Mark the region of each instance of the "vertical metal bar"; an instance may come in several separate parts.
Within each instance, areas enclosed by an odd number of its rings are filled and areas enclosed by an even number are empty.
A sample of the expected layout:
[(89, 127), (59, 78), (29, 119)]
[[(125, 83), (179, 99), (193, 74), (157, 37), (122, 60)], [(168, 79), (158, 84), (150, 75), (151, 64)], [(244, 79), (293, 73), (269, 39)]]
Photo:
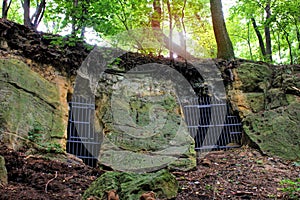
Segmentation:
[(214, 97), (212, 97), (213, 99), (213, 106), (215, 122), (214, 121), (215, 128), (214, 137), (214, 141), (212, 145), (218, 145), (220, 138), (222, 141), (222, 127), (219, 125), (222, 123), (221, 120), (222, 117), (220, 116), (223, 114), (222, 107), (222, 101)]
[(209, 104), (211, 105), (210, 110), (210, 121), (209, 125), (212, 125), (208, 128), (209, 130), (207, 131), (208, 137), (207, 144), (204, 145), (208, 146), (213, 145), (213, 141), (215, 132), (215, 108), (213, 106), (213, 98), (209, 97), (207, 97), (207, 102), (208, 106)]
[[(86, 98), (83, 98), (83, 99), (85, 106), (84, 105), (82, 109), (83, 115), (83, 119), (81, 120), (85, 122), (86, 123), (82, 124), (83, 128), (84, 139), (83, 140), (84, 142), (88, 142), (89, 140), (87, 129), (88, 125), (89, 124), (85, 124), (89, 122), (87, 114), (88, 114), (88, 102)], [(88, 146), (91, 145), (87, 143), (83, 143), (82, 148), (82, 153), (84, 156), (88, 156), (88, 154), (86, 154), (86, 149), (90, 147)]]
[(67, 152), (70, 152), (70, 148), (71, 148), (69, 140), (70, 142), (71, 138), (71, 133), (72, 135), (71, 128), (72, 124), (71, 119), (72, 114), (71, 103), (68, 103), (68, 110), (69, 108), (68, 112), (69, 114), (68, 119), (68, 123), (67, 138)]
[(194, 111), (194, 116), (192, 116), (194, 119), (194, 124), (192, 124), (196, 127), (194, 128), (193, 128), (196, 142), (195, 140), (195, 142), (197, 146), (195, 147), (199, 148), (200, 147), (202, 143), (201, 142), (201, 131), (200, 131), (198, 126), (199, 126), (201, 118), (201, 115), (200, 108), (198, 108), (199, 102), (198, 103), (198, 98), (194, 98), (193, 101), (194, 109), (193, 107)]
[[(92, 100), (90, 98), (88, 101), (89, 106), (88, 107), (88, 117), (87, 117), (89, 121), (87, 129), (89, 136), (89, 141), (92, 142), (98, 142), (95, 139), (94, 134), (95, 133), (91, 132), (92, 123), (92, 119), (93, 109), (91, 105), (92, 104)], [(91, 156), (90, 163), (91, 166), (94, 166), (94, 157), (93, 157), (95, 154), (95, 149), (95, 145), (91, 143), (89, 147), (88, 151)]]
[(219, 127), (220, 131), (219, 129), (221, 136), (220, 134), (219, 141), (220, 139), (219, 143), (223, 146), (226, 145), (226, 137), (227, 139), (226, 130), (226, 126), (224, 127), (225, 122), (226, 124), (226, 119), (227, 115), (226, 110), (227, 109), (226, 102), (223, 101), (225, 100), (219, 100), (219, 114), (218, 112), (219, 118), (219, 125), (220, 125)]
[(80, 95), (78, 98), (78, 102), (76, 102), (77, 107), (76, 108), (76, 112), (77, 116), (76, 119), (77, 119), (75, 123), (77, 128), (77, 132), (78, 140), (77, 138), (78, 142), (75, 144), (77, 144), (76, 146), (77, 156), (80, 156), (80, 144), (81, 138), (80, 140), (81, 134), (81, 127), (80, 123), (77, 123), (81, 121), (80, 116), (80, 108), (78, 103), (79, 103), (81, 99)]
[[(210, 117), (209, 111), (211, 110), (209, 110), (210, 108), (205, 106), (209, 103), (207, 103), (207, 98), (205, 97), (200, 97), (201, 101), (202, 108), (201, 109), (202, 114), (201, 119), (202, 126), (203, 125), (209, 125), (210, 120), (209, 116)], [(207, 136), (208, 136), (207, 133), (208, 128), (204, 127), (201, 127), (200, 129), (201, 131), (201, 135), (202, 133), (201, 137), (202, 141), (201, 142), (201, 148), (204, 144), (204, 141)]]
[[(230, 126), (231, 132), (235, 132), (236, 128), (235, 130), (235, 125), (233, 124), (235, 124), (234, 120), (235, 122), (234, 118), (236, 117), (231, 116), (229, 119), (229, 124), (232, 124)], [(234, 135), (230, 134), (229, 135), (227, 143), (228, 144), (233, 142), (233, 138), (231, 137)]]
[[(234, 125), (234, 130), (235, 134), (231, 135), (234, 136), (232, 138), (232, 142), (237, 143), (239, 143), (238, 136), (240, 135), (239, 131), (240, 133), (239, 127), (240, 129), (240, 125), (236, 125), (235, 127)], [(233, 120), (234, 124), (239, 124), (238, 118), (236, 117), (234, 117), (234, 122)]]
[(230, 140), (230, 139), (228, 140), (227, 138), (230, 138), (231, 132), (231, 127), (226, 125), (231, 123), (229, 122), (231, 121), (229, 115), (229, 110), (227, 105), (226, 109), (227, 107), (227, 111), (226, 118), (224, 123), (225, 127), (224, 125), (225, 133), (225, 138), (224, 145), (228, 145)]

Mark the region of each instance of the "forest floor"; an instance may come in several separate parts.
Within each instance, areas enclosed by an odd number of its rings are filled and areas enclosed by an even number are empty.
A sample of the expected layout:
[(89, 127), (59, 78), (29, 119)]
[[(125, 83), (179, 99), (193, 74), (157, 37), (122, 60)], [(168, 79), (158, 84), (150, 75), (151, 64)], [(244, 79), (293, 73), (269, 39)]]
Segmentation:
[[(281, 180), (291, 180), (296, 181), (300, 174), (300, 167), (295, 166), (292, 162), (286, 162), (277, 158), (263, 156), (254, 149), (244, 147), (239, 149), (211, 152), (201, 156), (198, 160), (198, 166), (194, 171), (184, 172), (177, 171), (171, 172), (177, 177), (180, 189), (176, 200), (217, 199), (290, 199), (289, 193), (281, 189), (288, 186), (280, 184)], [(5, 186), (0, 186), (0, 199), (12, 199), (16, 200), (21, 199), (35, 199), (44, 200), (49, 199), (53, 200), (58, 199), (80, 199), (83, 193), (92, 182), (104, 172), (80, 163), (70, 163), (46, 159), (39, 157), (28, 157), (22, 151), (16, 152), (0, 145), (0, 155), (5, 157), (8, 174), (9, 183)], [(294, 193), (295, 199), (299, 199), (300, 194)]]

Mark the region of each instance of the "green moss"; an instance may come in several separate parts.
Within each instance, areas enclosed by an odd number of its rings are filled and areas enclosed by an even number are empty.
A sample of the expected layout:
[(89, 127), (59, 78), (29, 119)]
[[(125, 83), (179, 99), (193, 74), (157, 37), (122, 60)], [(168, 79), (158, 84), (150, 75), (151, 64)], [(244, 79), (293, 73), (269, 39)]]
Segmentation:
[(166, 170), (162, 170), (155, 173), (139, 174), (134, 173), (116, 172), (107, 172), (101, 176), (95, 181), (91, 185), (85, 192), (82, 199), (86, 199), (91, 196), (99, 197), (101, 199), (105, 199), (105, 192), (113, 189), (116, 190), (121, 199), (132, 200), (137, 200), (144, 193), (150, 191), (154, 191), (158, 198), (164, 198), (169, 199), (177, 197), (178, 185), (175, 177), (170, 173)]
[[(59, 93), (57, 87), (44, 79), (38, 74), (30, 70), (28, 66), (16, 60), (0, 60), (0, 100), (1, 122), (0, 126), (8, 132), (17, 134), (22, 137), (26, 138), (31, 137), (38, 125), (40, 129), (44, 129), (38, 134), (41, 134), (38, 142), (42, 144), (46, 143), (50, 143), (58, 138), (63, 138), (64, 133), (64, 129), (61, 112), (58, 108)], [(11, 135), (9, 138), (7, 142), (16, 142), (11, 140)], [(17, 146), (22, 145), (19, 142)]]
[(0, 72), (1, 76), (2, 76), (0, 80), (13, 84), (25, 90), (29, 93), (33, 93), (39, 98), (45, 101), (50, 104), (57, 105), (59, 104), (59, 97), (57, 94), (57, 87), (49, 82), (43, 78), (38, 74), (34, 72), (25, 64), (20, 61), (12, 59), (8, 60), (3, 58), (0, 62)]
[[(123, 86), (110, 97), (111, 101), (101, 101), (101, 111), (105, 107), (105, 113), (99, 117), (100, 124), (103, 124), (105, 133), (101, 147), (99, 161), (103, 165), (110, 167), (115, 170), (123, 171), (144, 172), (154, 171), (160, 169), (165, 168), (171, 163), (180, 158), (180, 162), (176, 162), (176, 167), (187, 170), (195, 167), (195, 152), (189, 152), (190, 147), (194, 148), (194, 141), (189, 135), (187, 127), (178, 111), (180, 107), (174, 88), (172, 89), (170, 83), (162, 81), (158, 82), (148, 79), (144, 80), (140, 79), (134, 79), (131, 81), (122, 81)], [(144, 85), (151, 85), (151, 91)], [(138, 87), (138, 93), (135, 92)]]
[(263, 92), (264, 88), (261, 88), (261, 85), (265, 85), (264, 83), (268, 82), (271, 77), (272, 73), (272, 70), (266, 65), (262, 65), (251, 63), (242, 63), (237, 69), (238, 77), (242, 83), (241, 89), (244, 91), (251, 92)]
[(289, 105), (290, 104), (298, 102), (297, 101), (297, 99), (295, 95), (287, 94), (286, 95), (286, 99)]
[(272, 109), (288, 105), (288, 101), (287, 100), (286, 95), (282, 89), (276, 88), (272, 88), (267, 91), (266, 96), (267, 101), (266, 104), (266, 109)]
[(265, 97), (264, 93), (245, 93), (245, 94), (247, 98), (247, 102), (250, 106), (253, 112), (259, 112), (265, 109)]
[[(119, 120), (125, 120), (117, 123), (123, 127), (118, 129), (118, 126), (112, 126), (110, 132), (107, 136), (109, 140), (115, 142), (113, 143), (125, 150), (138, 151), (155, 151), (163, 149), (169, 146), (169, 141), (175, 137), (180, 126), (181, 120), (181, 116), (175, 113), (174, 110), (175, 106), (178, 107), (174, 97), (169, 96), (162, 98), (156, 98), (160, 101), (155, 101), (155, 103), (148, 99), (138, 98), (140, 99), (132, 99), (127, 106), (122, 102), (117, 102), (121, 108), (113, 114), (125, 117)], [(104, 121), (108, 120), (112, 120), (111, 113), (107, 113), (108, 116), (104, 117)], [(132, 127), (126, 127), (129, 122)], [(158, 109), (159, 114), (153, 109)]]
[(260, 148), (264, 152), (271, 155), (275, 155), (283, 158), (290, 159), (300, 159), (300, 152), (299, 148), (300, 144), (300, 123), (299, 125), (300, 117), (300, 103), (293, 103), (286, 107), (272, 110), (250, 115), (244, 120), (244, 131)]

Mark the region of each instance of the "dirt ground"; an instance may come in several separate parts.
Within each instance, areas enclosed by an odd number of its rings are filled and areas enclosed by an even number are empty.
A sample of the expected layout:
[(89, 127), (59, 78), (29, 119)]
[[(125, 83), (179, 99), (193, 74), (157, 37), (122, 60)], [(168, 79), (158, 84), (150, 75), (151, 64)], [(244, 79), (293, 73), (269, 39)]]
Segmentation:
[[(295, 181), (300, 175), (300, 167), (294, 166), (292, 162), (285, 162), (279, 159), (271, 157), (263, 156), (255, 150), (247, 147), (243, 148), (226, 151), (211, 152), (198, 159), (198, 165), (196, 170), (188, 172), (181, 172), (177, 171), (171, 172), (176, 176), (180, 186), (179, 192), (176, 200), (218, 199), (289, 199), (288, 193), (282, 191), (283, 186), (279, 182), (284, 179), (290, 179)], [(92, 182), (104, 172), (100, 170), (92, 168), (81, 163), (74, 161), (65, 162), (37, 157), (27, 156), (22, 151), (16, 152), (7, 148), (2, 145), (0, 148), (0, 155), (5, 157), (9, 180), (8, 186), (0, 186), (0, 199), (11, 199), (15, 200), (24, 199), (54, 200), (57, 199), (80, 199), (83, 193)], [(295, 193), (297, 199), (299, 199), (300, 195)]]

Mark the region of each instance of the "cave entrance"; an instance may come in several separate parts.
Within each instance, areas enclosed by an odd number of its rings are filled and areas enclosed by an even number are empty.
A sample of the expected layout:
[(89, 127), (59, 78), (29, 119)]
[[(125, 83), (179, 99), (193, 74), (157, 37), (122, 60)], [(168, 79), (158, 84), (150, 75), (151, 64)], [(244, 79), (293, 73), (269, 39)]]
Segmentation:
[[(226, 100), (222, 100), (212, 97), (201, 97), (193, 99), (182, 105), (185, 118), (189, 131), (195, 142), (195, 150), (199, 152), (204, 152), (212, 150), (221, 150), (240, 147), (242, 135), (242, 125), (238, 116), (231, 114), (229, 105)], [(101, 144), (99, 135), (94, 130), (95, 105), (93, 101), (79, 97), (77, 98), (72, 98), (72, 100), (69, 104), (69, 115), (67, 141), (67, 152), (72, 154), (83, 160), (84, 163), (94, 167), (97, 165)]]
[(189, 100), (188, 102), (183, 105), (183, 109), (186, 121), (190, 134), (194, 138), (195, 142), (195, 150), (199, 152), (204, 152), (212, 150), (221, 150), (240, 147), (242, 135), (242, 126), (240, 120), (237, 116), (230, 114), (230, 108), (226, 100), (219, 99), (215, 97), (206, 96), (208, 97), (201, 97)]
[(70, 153), (83, 160), (84, 163), (93, 167), (95, 167), (97, 163), (100, 147), (100, 140), (98, 134), (94, 130), (94, 124), (95, 106), (94, 102), (90, 99), (86, 99), (82, 97), (73, 98), (71, 102), (69, 102), (69, 115), (67, 135), (67, 144), (66, 149), (68, 153)]

